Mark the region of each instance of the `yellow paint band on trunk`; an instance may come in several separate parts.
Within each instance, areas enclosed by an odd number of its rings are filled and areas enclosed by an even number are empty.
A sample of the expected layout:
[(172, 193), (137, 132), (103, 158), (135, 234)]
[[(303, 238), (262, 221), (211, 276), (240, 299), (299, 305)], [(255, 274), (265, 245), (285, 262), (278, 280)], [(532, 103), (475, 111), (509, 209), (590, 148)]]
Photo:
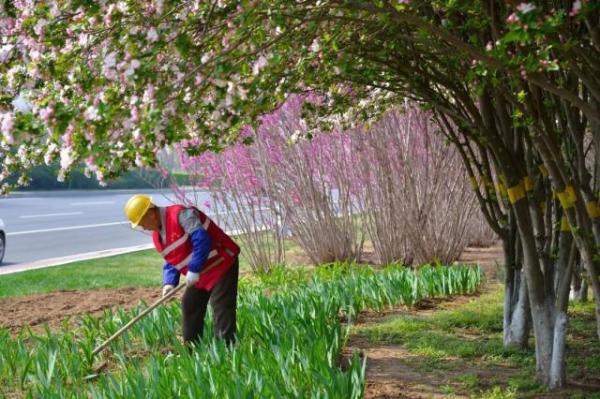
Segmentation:
[(593, 201), (588, 201), (586, 204), (586, 208), (589, 216), (593, 219), (598, 218), (600, 217), (600, 208), (598, 205), (597, 201), (591, 200)]
[(533, 179), (532, 180), (530, 176), (525, 176), (523, 179), (524, 187), (525, 185), (525, 190), (528, 192), (533, 190), (534, 186)]
[(561, 219), (561, 222), (560, 231), (567, 232), (571, 231), (571, 227), (566, 216), (563, 215)]
[(477, 177), (471, 176), (469, 179), (472, 187), (473, 187), (474, 190), (477, 190), (479, 186), (478, 182), (476, 178)]
[(557, 192), (556, 195), (558, 198), (563, 208), (566, 209), (573, 207), (576, 201), (576, 194), (573, 186), (571, 185), (567, 185), (569, 186), (566, 186), (565, 190), (561, 192)]
[(521, 181), (520, 183), (514, 186), (507, 189), (509, 200), (511, 204), (514, 204), (525, 197), (526, 195), (523, 183)]

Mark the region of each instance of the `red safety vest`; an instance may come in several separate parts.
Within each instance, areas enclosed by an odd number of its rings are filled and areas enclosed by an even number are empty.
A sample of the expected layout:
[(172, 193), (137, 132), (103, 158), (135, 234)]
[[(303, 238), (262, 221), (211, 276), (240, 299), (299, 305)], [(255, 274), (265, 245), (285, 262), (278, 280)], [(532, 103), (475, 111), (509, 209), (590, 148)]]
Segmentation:
[[(209, 255), (201, 270), (199, 279), (195, 286), (200, 289), (210, 291), (234, 263), (236, 257), (240, 252), (240, 247), (220, 228), (206, 215), (198, 209), (194, 208), (203, 227), (211, 238), (212, 243)], [(185, 208), (182, 204), (165, 207), (165, 227), (166, 235), (164, 244), (161, 240), (159, 231), (153, 231), (153, 239), (155, 247), (165, 260), (186, 276), (188, 270), (187, 266), (192, 258), (192, 243), (190, 237), (183, 229), (179, 223), (178, 214)]]

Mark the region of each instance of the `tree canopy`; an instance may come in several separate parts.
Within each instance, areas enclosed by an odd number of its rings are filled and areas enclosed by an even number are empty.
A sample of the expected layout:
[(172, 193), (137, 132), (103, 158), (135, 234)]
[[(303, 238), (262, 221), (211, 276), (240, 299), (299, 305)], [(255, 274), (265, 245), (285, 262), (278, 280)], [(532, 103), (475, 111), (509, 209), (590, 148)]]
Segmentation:
[(374, 120), (390, 106), (411, 97), (434, 112), (445, 136), (460, 150), (487, 218), (512, 252), (521, 254), (511, 276), (528, 280), (523, 303), (531, 303), (539, 379), (556, 387), (564, 383), (564, 336), (569, 285), (576, 258), (585, 266), (600, 311), (597, 248), (600, 243), (600, 211), (598, 207), (600, 124), (600, 3), (593, 1), (493, 1), (440, 0), (224, 1), (45, 1), (6, 1), (0, 22), (0, 111), (2, 178), (38, 163), (60, 160), (62, 175), (81, 160), (101, 181), (132, 166), (154, 165), (158, 149), (170, 143), (193, 139), (192, 153), (220, 149), (236, 138), (242, 125), (255, 124), (262, 115), (278, 107), (291, 93), (316, 92), (319, 98), (303, 110), (307, 126), (326, 130)]

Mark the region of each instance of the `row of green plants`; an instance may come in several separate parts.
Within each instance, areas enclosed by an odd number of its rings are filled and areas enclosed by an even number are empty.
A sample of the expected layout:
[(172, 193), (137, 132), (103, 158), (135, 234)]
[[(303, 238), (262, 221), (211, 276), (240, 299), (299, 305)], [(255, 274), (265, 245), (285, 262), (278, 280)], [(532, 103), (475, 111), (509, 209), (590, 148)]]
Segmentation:
[[(350, 326), (339, 319), (352, 321), (362, 309), (381, 309), (389, 305), (414, 304), (424, 298), (475, 292), (483, 275), (478, 267), (456, 266), (452, 267), (428, 266), (415, 270), (394, 265), (378, 270), (359, 265), (338, 265), (317, 268), (313, 273), (276, 271), (266, 276), (243, 280), (240, 286), (238, 313), (238, 343), (232, 348), (212, 338), (212, 318), (210, 314), (202, 343), (191, 351), (180, 343), (178, 336), (181, 313), (179, 303), (173, 303), (158, 309), (137, 324), (95, 360), (92, 355), (93, 348), (143, 309), (143, 305), (129, 312), (123, 310), (107, 311), (100, 317), (83, 316), (75, 330), (66, 324), (60, 332), (35, 333), (28, 329), (13, 337), (5, 330), (0, 330), (0, 395), (23, 395), (27, 397), (59, 398), (82, 397), (106, 398), (223, 397), (233, 398), (278, 397), (360, 398), (363, 394), (365, 375), (365, 362), (355, 352), (348, 361), (348, 367), (340, 368), (341, 352)], [(96, 379), (85, 378), (99, 365), (104, 366)]]

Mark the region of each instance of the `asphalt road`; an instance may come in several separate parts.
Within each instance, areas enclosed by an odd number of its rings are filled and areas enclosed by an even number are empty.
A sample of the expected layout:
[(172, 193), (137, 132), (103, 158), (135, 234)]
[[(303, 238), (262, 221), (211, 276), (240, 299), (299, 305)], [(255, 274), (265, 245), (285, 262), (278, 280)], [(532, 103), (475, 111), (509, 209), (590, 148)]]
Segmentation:
[[(131, 195), (139, 192), (150, 195), (159, 206), (173, 204), (174, 198), (170, 191), (142, 190), (124, 190), (80, 191), (65, 191), (14, 193), (0, 199), (0, 217), (4, 222), (7, 235), (7, 246), (4, 261), (0, 269), (17, 266), (50, 259), (118, 248), (138, 246), (151, 243), (151, 236), (131, 229), (123, 213), (123, 206)], [(211, 198), (205, 193), (198, 193), (197, 204), (203, 204)], [(210, 209), (206, 208), (207, 213), (211, 213)]]

